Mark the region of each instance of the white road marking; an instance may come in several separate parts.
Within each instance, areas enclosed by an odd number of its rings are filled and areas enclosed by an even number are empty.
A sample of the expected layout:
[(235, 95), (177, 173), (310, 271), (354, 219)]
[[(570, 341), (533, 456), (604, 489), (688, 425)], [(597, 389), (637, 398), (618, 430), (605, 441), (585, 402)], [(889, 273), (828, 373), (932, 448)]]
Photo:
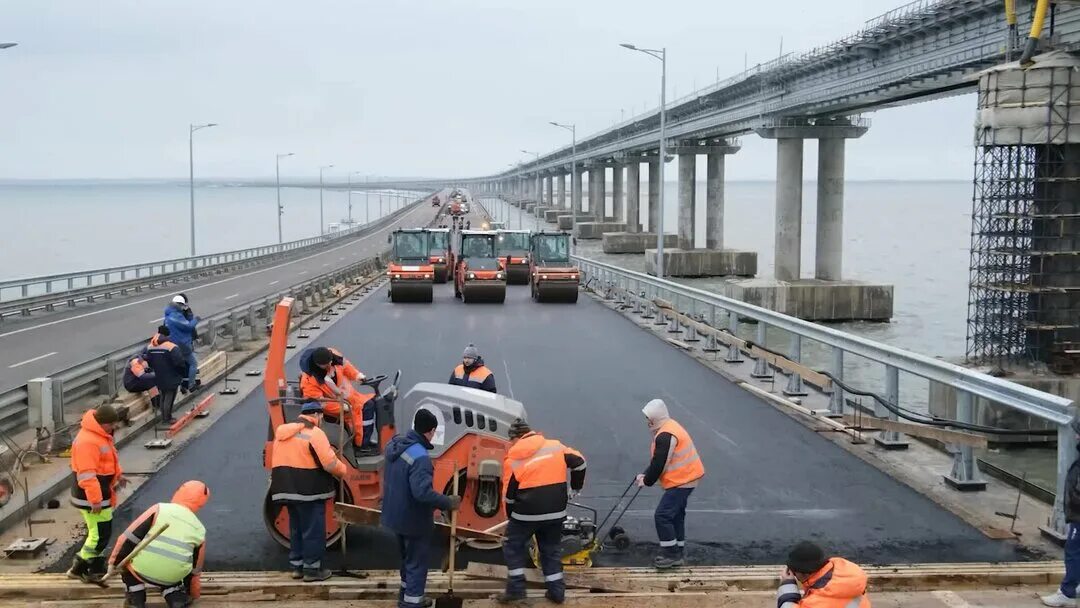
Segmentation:
[(504, 365), (504, 369), (506, 373), (507, 384), (509, 396), (513, 399), (514, 397), (512, 386), (512, 382), (507, 362), (503, 360)]
[(304, 270), (306, 271), (301, 271), (297, 274), (299, 275), (303, 275), (308, 273), (308, 271)]
[(324, 267), (329, 266), (329, 263), (324, 263), (322, 266)]
[(57, 352), (52, 352), (32, 358), (9, 366), (9, 369), (17, 368), (23, 365), (27, 364), (44, 359), (53, 355), (57, 354)]
[[(377, 235), (377, 233), (361, 237), (351, 242), (332, 249), (263, 269), (244, 274), (231, 277), (203, 285), (186, 288), (184, 292), (190, 292), (248, 277), (291, 265), (347, 247), (351, 246)], [(116, 306), (23, 328), (0, 334), (1, 338), (71, 321), (89, 317), (157, 300), (161, 300), (163, 296), (156, 296)], [(304, 274), (308, 271), (302, 271), (298, 274)]]
[(937, 590), (930, 592), (934, 597), (950, 608), (973, 608), (973, 605), (969, 603), (954, 592), (950, 590)]
[(227, 300), (235, 298), (239, 296), (240, 294), (238, 293), (236, 293), (225, 297), (224, 299)]
[(267, 284), (269, 285), (274, 285), (280, 282), (279, 280), (276, 280), (269, 283)]

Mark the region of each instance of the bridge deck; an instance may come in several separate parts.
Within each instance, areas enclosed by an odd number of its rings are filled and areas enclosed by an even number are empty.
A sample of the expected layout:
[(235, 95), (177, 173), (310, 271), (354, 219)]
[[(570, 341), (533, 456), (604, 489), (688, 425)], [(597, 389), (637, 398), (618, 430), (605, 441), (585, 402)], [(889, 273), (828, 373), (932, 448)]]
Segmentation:
[[(434, 304), (392, 304), (379, 292), (323, 333), (317, 343), (339, 347), (368, 374), (404, 370), (403, 389), (418, 381), (445, 381), (466, 343), (476, 342), (497, 377), (499, 390), (525, 403), (533, 426), (584, 451), (590, 466), (582, 501), (606, 508), (647, 461), (649, 435), (639, 410), (648, 399), (661, 396), (693, 435), (709, 472), (705, 482), (693, 494), (687, 527), (690, 563), (725, 564), (777, 563), (796, 539), (816, 539), (833, 551), (866, 563), (943, 562), (1021, 560), (1013, 543), (991, 540), (936, 504), (856, 458), (586, 297), (576, 305), (538, 305), (530, 301), (527, 287), (510, 287), (505, 305), (465, 305), (453, 299), (451, 285), (439, 285)], [(150, 504), (167, 498), (182, 481), (196, 477), (210, 484), (214, 497), (202, 514), (211, 544), (209, 569), (220, 570), (282, 569), (286, 556), (264, 530), (260, 509), (268, 478), (260, 464), (267, 419), (261, 394), (254, 394), (232, 410), (170, 462), (121, 507), (117, 524), (122, 526)], [(624, 522), (635, 544), (627, 554), (604, 553), (599, 559), (602, 565), (641, 565), (650, 560), (655, 537), (650, 516), (660, 491), (645, 490)], [(350, 568), (397, 568), (397, 558), (385, 532), (368, 529), (350, 529)], [(297, 374), (295, 355), (288, 373)]]

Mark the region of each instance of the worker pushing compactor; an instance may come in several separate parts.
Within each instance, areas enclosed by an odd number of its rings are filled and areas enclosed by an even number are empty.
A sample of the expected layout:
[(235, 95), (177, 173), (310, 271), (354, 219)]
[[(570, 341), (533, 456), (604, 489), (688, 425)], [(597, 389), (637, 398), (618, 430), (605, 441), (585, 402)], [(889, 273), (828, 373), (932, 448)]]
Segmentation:
[(350, 382), (364, 380), (365, 376), (335, 348), (317, 347), (303, 351), (300, 358), (300, 385), (302, 397), (312, 399), (335, 399), (323, 405), (323, 413), (334, 418), (342, 416), (345, 409), (354, 437), (354, 443), (360, 455), (373, 455), (378, 453), (378, 439), (375, 433), (375, 407), (370, 396), (357, 392)]

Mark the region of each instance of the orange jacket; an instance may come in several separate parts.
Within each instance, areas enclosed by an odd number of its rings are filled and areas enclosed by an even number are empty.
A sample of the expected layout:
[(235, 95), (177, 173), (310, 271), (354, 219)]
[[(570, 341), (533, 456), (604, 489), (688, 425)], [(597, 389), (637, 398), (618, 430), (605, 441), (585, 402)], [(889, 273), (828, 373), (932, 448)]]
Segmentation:
[(298, 422), (283, 424), (277, 427), (271, 453), (271, 500), (275, 502), (295, 503), (325, 500), (334, 497), (334, 485), (331, 476), (341, 478), (346, 474), (346, 466), (337, 457), (325, 433), (316, 424), (316, 419), (302, 414)]
[[(657, 456), (656, 451), (658, 440), (662, 435), (667, 435), (671, 438), (666, 445), (667, 451), (663, 456), (666, 460), (662, 463), (663, 468), (659, 474), (659, 480), (663, 488), (668, 489), (693, 484), (705, 475), (705, 469), (688, 432), (677, 422), (672, 419), (667, 418), (656, 431), (650, 452), (655, 460)], [(646, 473), (646, 484), (651, 485), (651, 474), (653, 467), (651, 462), (650, 471)]]
[[(104, 430), (94, 417), (94, 410), (89, 410), (83, 416), (80, 429), (71, 447), (71, 466), (73, 473), (72, 504), (81, 510), (91, 510), (94, 505), (100, 505), (104, 508), (115, 507), (117, 503), (115, 489), (118, 479), (122, 472), (112, 435)], [(108, 505), (101, 504), (108, 500)]]
[(507, 452), (503, 467), (504, 493), (507, 513), (510, 517), (523, 521), (541, 521), (562, 519), (566, 515), (567, 497), (567, 477), (569, 472), (571, 489), (578, 491), (583, 487), (586, 471), (586, 462), (581, 453), (554, 440), (549, 440), (539, 433), (531, 432), (516, 441)]
[(829, 559), (827, 564), (804, 581), (801, 596), (798, 587), (792, 579), (782, 581), (778, 593), (777, 608), (871, 608), (871, 603), (866, 594), (868, 575), (857, 565), (838, 556)]
[[(365, 400), (361, 394), (356, 392), (350, 381), (360, 380), (362, 376), (360, 371), (336, 349), (329, 349), (336, 355), (342, 358), (342, 365), (333, 365), (329, 371), (315, 370), (302, 370), (300, 378), (301, 395), (305, 398), (316, 399), (336, 399), (339, 391), (349, 396), (349, 400), (352, 405), (362, 404)], [(331, 403), (324, 403), (324, 409), (331, 415), (338, 415), (341, 410), (341, 404), (336, 401)], [(325, 381), (325, 376), (330, 376), (337, 389)], [(317, 376), (321, 373), (322, 377)]]

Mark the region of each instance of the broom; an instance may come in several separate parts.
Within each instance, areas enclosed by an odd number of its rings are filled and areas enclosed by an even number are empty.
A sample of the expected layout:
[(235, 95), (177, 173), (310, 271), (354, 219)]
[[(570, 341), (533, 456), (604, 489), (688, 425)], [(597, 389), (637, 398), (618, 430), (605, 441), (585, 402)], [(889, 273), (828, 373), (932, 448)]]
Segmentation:
[[(458, 512), (459, 509), (455, 509), (451, 514), (451, 526), (449, 546), (449, 557), (448, 580), (447, 592), (436, 599), (434, 608), (462, 608), (463, 604), (463, 598), (455, 596), (453, 588), (454, 583), (455, 565), (457, 542), (456, 534), (457, 530)], [(455, 463), (453, 463), (453, 473), (452, 492), (454, 496), (458, 496), (459, 485), (458, 478), (459, 480), (458, 470)]]

